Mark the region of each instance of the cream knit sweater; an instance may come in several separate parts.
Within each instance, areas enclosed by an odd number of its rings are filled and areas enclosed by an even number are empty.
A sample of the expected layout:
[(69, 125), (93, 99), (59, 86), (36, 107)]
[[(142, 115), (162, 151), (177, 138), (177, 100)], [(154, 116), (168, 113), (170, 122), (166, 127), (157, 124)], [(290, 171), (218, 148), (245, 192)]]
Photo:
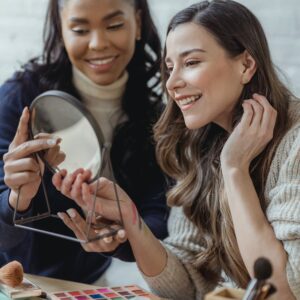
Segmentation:
[[(290, 117), (293, 125), (283, 138), (277, 150), (272, 162), (265, 189), (265, 193), (267, 202), (267, 208), (266, 215), (275, 232), (277, 239), (282, 242), (288, 255), (288, 261), (286, 269), (288, 281), (291, 289), (295, 295), (296, 299), (300, 299), (300, 101), (291, 101), (290, 108)], [(165, 239), (164, 244), (168, 254), (168, 259), (166, 267), (159, 276), (151, 277), (144, 276), (150, 287), (157, 295), (175, 300), (201, 300), (208, 291), (212, 290), (214, 286), (208, 283), (195, 268), (190, 261), (195, 255), (201, 251), (201, 238), (195, 226), (187, 219), (183, 213), (182, 208), (172, 207), (168, 223), (169, 237)]]

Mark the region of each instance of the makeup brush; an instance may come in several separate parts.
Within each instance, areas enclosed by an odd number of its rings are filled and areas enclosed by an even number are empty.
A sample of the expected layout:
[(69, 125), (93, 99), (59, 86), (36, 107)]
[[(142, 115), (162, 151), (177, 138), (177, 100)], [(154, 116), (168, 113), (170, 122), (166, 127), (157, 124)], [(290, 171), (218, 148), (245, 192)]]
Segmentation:
[(9, 263), (0, 268), (0, 282), (8, 286), (13, 287), (14, 287), (22, 283), (23, 279), (23, 268), (21, 264), (17, 261), (13, 261)]
[(254, 266), (254, 277), (249, 283), (245, 293), (243, 297), (243, 300), (252, 300), (257, 299), (258, 296), (260, 292), (261, 287), (264, 285), (266, 280), (271, 277), (272, 273), (272, 266), (269, 260), (263, 257), (260, 257), (255, 261)]

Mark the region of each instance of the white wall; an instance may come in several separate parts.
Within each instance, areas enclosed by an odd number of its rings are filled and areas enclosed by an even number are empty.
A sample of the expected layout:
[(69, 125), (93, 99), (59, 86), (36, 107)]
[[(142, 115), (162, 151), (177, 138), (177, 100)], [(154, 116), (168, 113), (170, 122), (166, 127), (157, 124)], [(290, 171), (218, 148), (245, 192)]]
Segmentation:
[[(4, 81), (16, 69), (29, 58), (40, 53), (42, 42), (41, 36), (46, 7), (48, 0), (0, 0), (0, 83)], [(238, 0), (254, 12), (263, 25), (268, 38), (274, 62), (277, 64), (287, 77), (288, 83), (292, 90), (300, 97), (300, 0)], [(184, 7), (195, 2), (195, 0), (149, 0), (156, 21), (159, 27), (162, 37), (164, 37), (167, 24), (172, 15)]]

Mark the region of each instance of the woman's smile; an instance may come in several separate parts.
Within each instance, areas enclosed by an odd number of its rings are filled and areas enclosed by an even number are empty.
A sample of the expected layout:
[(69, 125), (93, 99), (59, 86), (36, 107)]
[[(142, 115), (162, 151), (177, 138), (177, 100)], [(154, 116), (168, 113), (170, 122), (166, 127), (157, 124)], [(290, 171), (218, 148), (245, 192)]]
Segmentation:
[(118, 57), (119, 56), (115, 55), (113, 56), (105, 56), (107, 57), (89, 59), (85, 60), (88, 64), (89, 67), (98, 73), (99, 72), (106, 72), (113, 68)]
[(202, 94), (200, 94), (196, 95), (184, 96), (176, 97), (175, 100), (177, 104), (183, 112), (184, 111), (189, 110), (202, 96)]

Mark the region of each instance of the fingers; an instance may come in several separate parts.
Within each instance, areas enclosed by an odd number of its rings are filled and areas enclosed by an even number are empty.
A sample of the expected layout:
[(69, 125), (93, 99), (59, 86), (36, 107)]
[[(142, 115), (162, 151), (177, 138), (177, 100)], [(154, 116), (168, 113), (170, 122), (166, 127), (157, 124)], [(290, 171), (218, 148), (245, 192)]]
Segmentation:
[[(103, 236), (103, 238), (83, 245), (84, 249), (91, 252), (109, 252), (114, 250), (118, 247), (121, 242), (125, 242), (127, 239), (126, 234), (124, 230), (120, 228), (117, 234), (113, 236), (105, 236), (110, 234), (110, 229), (102, 229), (96, 232), (92, 230), (87, 238), (85, 230), (87, 225), (85, 221), (75, 209), (70, 209), (65, 213), (58, 213), (58, 215), (63, 221), (67, 226), (68, 228), (72, 230), (78, 239), (85, 240), (88, 238), (91, 239), (98, 237)], [(112, 226), (112, 230), (116, 228)]]
[(100, 236), (104, 236), (103, 241), (108, 244), (109, 243), (116, 242), (120, 244), (121, 243), (125, 243), (123, 242), (127, 241), (127, 235), (125, 230), (120, 225), (115, 223), (116, 224), (107, 225), (105, 226), (101, 229), (96, 229), (95, 232), (97, 233), (98, 237)]
[(10, 162), (5, 164), (4, 166), (4, 170), (6, 174), (10, 174), (15, 173), (28, 171), (31, 172), (37, 172), (37, 174), (40, 170), (39, 164), (38, 163), (34, 158), (30, 157), (28, 158), (24, 158), (17, 160), (10, 161)]
[(47, 135), (43, 135), (45, 138), (31, 141), (28, 141), (28, 136), (29, 134), (28, 129), (28, 125), (30, 116), (29, 111), (27, 107), (25, 107), (20, 118), (20, 119), (16, 133), (9, 147), (9, 152), (4, 155), (3, 160), (6, 161), (10, 159), (19, 159), (30, 155), (33, 153), (53, 147), (58, 144), (59, 138), (52, 138), (48, 135), (49, 138), (46, 138)]
[(268, 132), (273, 131), (276, 121), (277, 112), (270, 104), (268, 100), (264, 96), (257, 94), (253, 94), (253, 99), (249, 99), (244, 101), (243, 105), (244, 113), (241, 120), (241, 126), (251, 128), (255, 130), (260, 129), (264, 133)]
[[(87, 209), (91, 211), (93, 208), (92, 193), (90, 188), (91, 187), (87, 185), (89, 184), (83, 183), (82, 186), (82, 197), (83, 201), (85, 204), (87, 208)], [(101, 214), (101, 206), (102, 205), (98, 204), (96, 210), (97, 213)]]
[(253, 97), (260, 103), (264, 110), (264, 113), (261, 122), (261, 127), (263, 132), (271, 138), (272, 138), (273, 134), (273, 132), (276, 122), (277, 115), (277, 111), (272, 107), (267, 99), (263, 96), (256, 94), (254, 94)]
[(7, 161), (4, 165), (4, 181), (7, 186), (14, 190), (18, 189), (20, 186), (40, 180), (40, 175), (41, 171), (38, 162), (33, 158), (22, 158), (24, 159)]
[(40, 176), (40, 172), (18, 172), (20, 173), (15, 173), (7, 175), (6, 173), (4, 179), (5, 184), (13, 190), (16, 190), (22, 186), (26, 184), (28, 184), (36, 182), (40, 180), (41, 178)]
[(124, 229), (120, 229), (119, 231), (118, 229), (118, 232), (116, 236), (116, 240), (120, 243), (123, 243), (127, 241), (127, 235), (125, 230)]
[(27, 107), (26, 106), (23, 110), (18, 126), (17, 131), (11, 144), (10, 145), (9, 149), (12, 149), (20, 145), (26, 141), (28, 140), (28, 124), (30, 116), (29, 111)]
[(15, 160), (30, 156), (30, 155), (39, 151), (46, 150), (53, 147), (57, 145), (57, 140), (53, 139), (49, 139), (45, 140), (44, 139), (40, 139), (38, 140), (34, 140), (26, 141), (21, 144), (20, 144), (14, 148), (15, 147), (11, 147), (8, 153), (5, 154), (3, 158), (4, 162), (13, 159)]
[[(85, 229), (85, 225), (82, 224), (84, 222), (85, 223), (81, 217), (78, 214), (75, 209), (71, 209), (68, 211), (68, 215), (65, 213), (61, 212), (57, 213), (58, 216), (70, 230), (72, 230), (76, 237), (81, 240), (85, 241), (86, 239)], [(70, 215), (75, 216), (76, 216), (76, 222), (78, 222), (78, 224), (75, 223)], [(82, 228), (80, 227), (81, 225), (82, 227)]]
[[(109, 180), (104, 178), (100, 178), (99, 185), (97, 192), (95, 202), (94, 199), (94, 192), (92, 192), (90, 186), (83, 182), (82, 189), (82, 198), (88, 210), (93, 210), (107, 219), (120, 222), (121, 216), (121, 210), (123, 215), (131, 215), (131, 205), (132, 201), (129, 197), (120, 187)], [(120, 209), (117, 200), (117, 196), (119, 200)], [(95, 205), (95, 208), (92, 207)], [(92, 188), (95, 189), (95, 187)]]
[(53, 135), (53, 134), (41, 132), (41, 133), (36, 134), (34, 137), (34, 139), (54, 139), (58, 140), (59, 143), (63, 140), (58, 136)]
[(64, 195), (74, 200), (82, 209), (86, 209), (86, 205), (84, 201), (82, 199), (82, 186), (83, 182), (89, 180), (91, 176), (91, 171), (80, 168), (71, 174), (68, 175), (66, 170), (65, 169), (61, 170), (55, 174), (54, 174), (52, 178), (52, 182), (55, 187), (59, 191)]
[(250, 126), (251, 127), (254, 129), (258, 129), (260, 127), (262, 119), (264, 112), (264, 108), (258, 101), (251, 99), (245, 101), (251, 105), (253, 112), (253, 114)]
[(59, 145), (55, 145), (54, 147), (46, 151), (45, 156), (44, 154), (44, 158), (48, 163), (48, 164), (54, 168), (58, 166), (60, 163), (64, 161), (66, 156), (64, 152), (62, 151), (60, 151), (60, 147)]
[(87, 182), (90, 179), (91, 175), (91, 171), (89, 170), (85, 170), (77, 176), (72, 187), (72, 189), (71, 194), (72, 198), (77, 198), (82, 197), (82, 186), (83, 182)]
[(60, 151), (60, 144), (62, 140), (60, 137), (52, 135), (48, 133), (40, 133), (34, 136), (34, 138), (35, 140), (40, 139), (45, 139), (43, 140), (50, 139), (55, 139), (57, 142), (55, 146), (45, 151), (44, 158), (47, 162), (48, 164), (54, 168), (56, 167), (65, 160), (66, 155), (65, 154), (63, 151)]
[(240, 123), (240, 127), (244, 129), (248, 129), (251, 124), (254, 113), (253, 109), (252, 108), (251, 104), (246, 101), (243, 101), (245, 102), (241, 105), (243, 106), (244, 112), (241, 119)]
[(60, 190), (65, 196), (71, 197), (70, 193), (71, 193), (72, 186), (76, 178), (79, 174), (83, 173), (84, 170), (81, 168), (79, 169), (78, 169), (74, 172), (73, 173), (66, 176), (65, 177), (62, 182)]
[(63, 169), (53, 175), (52, 180), (52, 182), (55, 187), (58, 191), (60, 191), (63, 179), (67, 174), (67, 170)]

